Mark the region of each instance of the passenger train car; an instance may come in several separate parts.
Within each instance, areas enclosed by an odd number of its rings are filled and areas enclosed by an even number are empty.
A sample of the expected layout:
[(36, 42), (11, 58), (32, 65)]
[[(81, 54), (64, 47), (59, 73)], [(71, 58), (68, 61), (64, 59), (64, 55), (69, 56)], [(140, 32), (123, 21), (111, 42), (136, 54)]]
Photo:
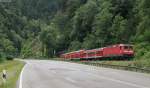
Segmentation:
[(100, 59), (104, 60), (108, 58), (115, 59), (121, 59), (119, 60), (123, 59), (121, 60), (132, 58), (130, 57), (134, 57), (133, 45), (127, 44), (115, 44), (117, 45), (113, 45), (106, 47), (96, 49), (86, 50), (81, 50), (67, 53), (63, 54), (60, 55), (61, 58), (68, 60), (78, 59), (85, 60), (102, 60)]

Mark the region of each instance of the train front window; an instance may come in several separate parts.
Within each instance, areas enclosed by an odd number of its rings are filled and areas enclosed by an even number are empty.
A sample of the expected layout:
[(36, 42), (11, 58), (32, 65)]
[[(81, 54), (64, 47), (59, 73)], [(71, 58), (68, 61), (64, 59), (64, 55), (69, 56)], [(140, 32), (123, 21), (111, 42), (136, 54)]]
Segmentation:
[(133, 46), (128, 46), (130, 47), (128, 48), (132, 50), (133, 48)]
[(134, 48), (131, 46), (124, 46), (124, 49), (127, 49), (130, 50)]
[(129, 49), (129, 47), (128, 46), (124, 46), (124, 49)]

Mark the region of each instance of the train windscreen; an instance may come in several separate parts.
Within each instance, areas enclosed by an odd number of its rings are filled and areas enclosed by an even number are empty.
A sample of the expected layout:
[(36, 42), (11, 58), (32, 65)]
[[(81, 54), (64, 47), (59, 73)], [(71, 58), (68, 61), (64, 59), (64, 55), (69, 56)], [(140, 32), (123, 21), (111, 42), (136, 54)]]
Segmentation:
[(133, 48), (133, 46), (124, 46), (124, 49), (132, 50)]

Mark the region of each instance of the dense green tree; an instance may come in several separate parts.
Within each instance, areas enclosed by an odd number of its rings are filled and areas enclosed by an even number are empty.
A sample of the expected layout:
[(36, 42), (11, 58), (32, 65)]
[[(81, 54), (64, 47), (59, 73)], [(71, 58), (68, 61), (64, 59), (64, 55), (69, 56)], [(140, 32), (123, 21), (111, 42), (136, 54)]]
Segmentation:
[[(149, 0), (13, 0), (13, 2), (7, 3), (0, 3), (0, 58), (2, 54), (7, 55), (7, 54), (20, 55), (24, 57), (28, 57), (37, 56), (37, 57), (44, 56), (52, 57), (58, 53), (63, 51), (64, 52), (72, 51), (82, 49), (89, 49), (98, 48), (109, 45), (120, 43), (131, 43), (135, 44), (136, 56), (146, 58), (149, 56), (150, 30), (149, 26), (150, 24), (150, 4)], [(143, 48), (143, 45), (148, 47)]]
[(54, 24), (50, 24), (52, 25), (44, 26), (44, 30), (41, 32), (40, 39), (41, 40), (43, 45), (44, 55), (49, 56), (53, 56), (54, 54), (54, 52), (57, 46), (57, 39), (60, 38), (58, 34), (57, 36), (57, 31), (56, 33), (57, 27), (56, 28)]
[(112, 7), (112, 3), (111, 5), (110, 1), (105, 1), (101, 2), (99, 9), (99, 13), (95, 16), (95, 18), (93, 22), (92, 33), (95, 37), (95, 39), (98, 41), (95, 41), (96, 45), (99, 45), (96, 47), (101, 47), (107, 45), (105, 44), (109, 44), (109, 39), (110, 39), (108, 34), (108, 30), (109, 30), (112, 24), (112, 22), (113, 14), (111, 13)]
[(73, 29), (71, 33), (71, 39), (75, 39), (81, 42), (83, 42), (83, 40), (87, 35), (87, 33), (90, 33), (92, 28), (90, 27), (92, 27), (92, 23), (95, 15), (97, 12), (97, 5), (95, 0), (91, 0), (93, 1), (89, 1), (84, 5), (78, 9), (74, 17), (73, 18)]
[[(148, 57), (150, 54), (149, 55), (150, 47), (150, 29), (149, 27), (150, 23), (149, 18), (150, 20), (150, 2), (148, 0), (144, 0), (140, 1), (142, 0), (137, 0), (137, 4), (138, 3), (136, 7), (138, 13), (136, 15), (139, 20), (137, 27), (136, 34), (135, 39), (134, 37), (136, 44), (136, 49), (135, 47), (136, 51), (136, 56), (139, 60), (141, 58), (145, 59), (150, 59)], [(146, 61), (149, 62), (148, 60)]]

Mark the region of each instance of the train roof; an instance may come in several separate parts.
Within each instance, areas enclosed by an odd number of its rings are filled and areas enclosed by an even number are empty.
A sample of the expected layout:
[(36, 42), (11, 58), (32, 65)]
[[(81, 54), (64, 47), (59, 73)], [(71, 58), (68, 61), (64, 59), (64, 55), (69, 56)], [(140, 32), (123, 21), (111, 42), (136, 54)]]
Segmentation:
[(114, 44), (116, 45), (112, 45), (104, 47), (105, 48), (110, 47), (123, 46), (134, 46), (131, 44)]
[(96, 49), (87, 50), (85, 51), (90, 51), (94, 50), (95, 51), (104, 49), (102, 48), (98, 48)]
[(74, 52), (64, 53), (67, 54), (75, 53), (79, 52), (84, 51), (84, 48), (83, 50), (73, 51)]
[(131, 44), (120, 44), (120, 46), (134, 46)]

